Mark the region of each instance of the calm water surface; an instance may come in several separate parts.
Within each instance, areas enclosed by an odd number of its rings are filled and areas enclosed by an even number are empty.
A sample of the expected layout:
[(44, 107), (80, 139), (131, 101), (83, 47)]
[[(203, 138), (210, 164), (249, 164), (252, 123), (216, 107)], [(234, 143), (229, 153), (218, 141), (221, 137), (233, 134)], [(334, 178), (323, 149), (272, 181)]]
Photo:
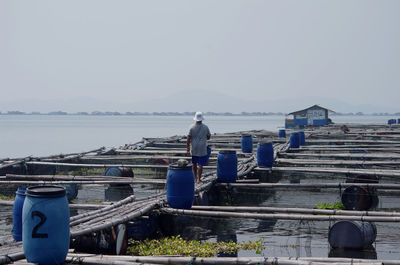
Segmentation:
[[(0, 115), (0, 157), (20, 157), (30, 155), (36, 156), (85, 151), (103, 146), (110, 147), (117, 147), (124, 144), (137, 142), (143, 137), (161, 137), (175, 135), (185, 135), (189, 125), (193, 122), (190, 116), (170, 116), (166, 117), (152, 116), (48, 116), (44, 115), (18, 116)], [(183, 217), (174, 221), (182, 231), (175, 231), (188, 237), (213, 241), (224, 239), (231, 239), (239, 242), (262, 239), (265, 247), (261, 255), (266, 256), (295, 257), (313, 256), (317, 257), (338, 256), (366, 257), (382, 259), (398, 259), (398, 237), (399, 225), (395, 223), (377, 223), (378, 234), (372, 250), (350, 254), (335, 253), (330, 249), (327, 237), (331, 223), (302, 221), (217, 218)], [(328, 191), (294, 191), (283, 190), (279, 191), (251, 191), (247, 193), (237, 191), (225, 196), (223, 192), (216, 200), (209, 199), (212, 205), (254, 205), (278, 207), (300, 207), (313, 208), (317, 202), (328, 202), (341, 201), (338, 192)], [(245, 117), (209, 116), (205, 122), (213, 132), (223, 133), (243, 130), (262, 129), (276, 131), (284, 124), (284, 116)], [(161, 192), (164, 188), (147, 185), (134, 185), (123, 190), (101, 185), (86, 185), (81, 187), (74, 203), (95, 203), (105, 200), (119, 200), (134, 193), (138, 198)], [(331, 119), (338, 123), (385, 123), (391, 117), (363, 116), (336, 116)], [(4, 207), (0, 208), (0, 237), (10, 235), (12, 224), (12, 207)], [(379, 207), (397, 209), (400, 204), (400, 199), (396, 196), (380, 196)], [(239, 251), (238, 256), (255, 256), (255, 252)], [(288, 179), (281, 179), (280, 182), (288, 182)], [(72, 216), (80, 211), (72, 211)]]
[[(0, 115), (0, 158), (50, 155), (64, 153), (72, 153), (92, 150), (103, 146), (108, 147), (115, 147), (139, 141), (144, 137), (163, 137), (175, 135), (186, 135), (188, 128), (193, 121), (191, 116), (96, 116), (74, 115)], [(276, 131), (284, 125), (285, 116), (206, 116), (205, 122), (213, 133), (235, 132), (245, 130), (261, 129)], [(384, 123), (390, 118), (397, 117), (371, 116), (365, 116), (336, 116), (332, 117), (333, 122)]]

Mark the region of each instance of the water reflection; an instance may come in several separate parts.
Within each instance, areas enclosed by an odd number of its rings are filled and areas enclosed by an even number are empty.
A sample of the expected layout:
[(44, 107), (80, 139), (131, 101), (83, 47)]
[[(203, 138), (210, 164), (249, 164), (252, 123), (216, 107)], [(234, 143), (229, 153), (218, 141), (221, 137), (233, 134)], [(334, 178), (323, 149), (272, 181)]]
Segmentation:
[(128, 197), (131, 195), (133, 195), (133, 188), (128, 184), (124, 184), (120, 185), (110, 185), (105, 191), (105, 196), (104, 196), (106, 201), (119, 201)]
[(368, 259), (377, 259), (377, 253), (373, 245), (370, 246), (363, 249), (351, 249), (335, 248), (331, 248), (328, 257), (338, 257), (347, 258)]
[(230, 188), (218, 186), (211, 189), (208, 194), (208, 201), (210, 205), (220, 205), (239, 206), (258, 205), (264, 202), (274, 195), (276, 191), (269, 191), (263, 190), (261, 193), (256, 190), (251, 188), (239, 188), (233, 187)]

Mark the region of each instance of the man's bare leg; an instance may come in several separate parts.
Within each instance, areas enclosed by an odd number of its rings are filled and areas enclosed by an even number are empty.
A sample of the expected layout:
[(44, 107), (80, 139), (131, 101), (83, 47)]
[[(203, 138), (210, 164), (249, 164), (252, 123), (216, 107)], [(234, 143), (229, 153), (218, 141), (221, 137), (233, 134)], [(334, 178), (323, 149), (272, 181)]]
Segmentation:
[(193, 163), (192, 165), (194, 177), (195, 182), (197, 182), (197, 174), (198, 172), (197, 163)]
[(203, 169), (203, 167), (204, 166), (200, 165), (198, 167), (198, 173), (197, 174), (198, 178), (198, 182), (201, 182), (201, 178)]

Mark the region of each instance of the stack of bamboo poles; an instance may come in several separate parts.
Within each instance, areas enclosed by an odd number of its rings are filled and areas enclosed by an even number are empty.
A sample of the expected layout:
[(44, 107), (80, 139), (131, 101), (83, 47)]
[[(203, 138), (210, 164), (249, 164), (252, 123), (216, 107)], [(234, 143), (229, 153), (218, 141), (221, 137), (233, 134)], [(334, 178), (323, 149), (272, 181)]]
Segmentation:
[[(271, 170), (288, 174), (307, 174), (311, 173), (326, 174), (356, 175), (363, 174), (385, 177), (399, 177), (400, 173), (393, 170), (358, 170), (338, 168), (305, 168), (306, 159), (312, 158), (311, 163), (322, 165), (328, 162), (316, 160), (323, 158), (332, 160), (338, 158), (368, 160), (372, 166), (373, 159), (377, 159), (381, 163), (374, 164), (383, 167), (397, 165), (386, 160), (400, 160), (399, 156), (393, 153), (388, 158), (387, 154), (348, 154), (346, 149), (340, 149), (339, 146), (358, 145), (355, 149), (365, 148), (366, 145), (376, 148), (397, 148), (400, 144), (397, 137), (386, 137), (391, 140), (355, 139), (359, 136), (354, 134), (348, 135), (340, 133), (338, 127), (331, 127), (338, 131), (333, 134), (329, 134), (323, 130), (306, 132), (307, 136), (312, 136), (313, 140), (309, 139), (306, 141), (321, 150), (331, 144), (341, 150), (342, 154), (316, 154), (298, 153), (305, 151), (301, 149), (294, 151), (289, 149), (288, 143), (283, 139), (275, 139), (274, 150), (278, 165)], [(185, 137), (175, 136), (167, 138), (145, 138), (140, 142), (110, 150), (101, 149), (89, 152), (64, 156), (48, 157), (44, 159), (30, 158), (26, 160), (17, 161), (16, 163), (25, 163), (29, 166), (61, 166), (75, 168), (95, 168), (120, 167), (166, 169), (165, 165), (151, 165), (106, 163), (102, 164), (80, 162), (95, 159), (108, 159), (112, 157), (123, 156), (134, 161), (151, 156), (159, 155), (177, 158), (187, 158), (184, 148)], [(311, 209), (256, 209), (246, 208), (246, 212), (242, 209), (224, 208), (226, 209), (208, 207), (204, 209), (194, 207), (192, 210), (176, 210), (168, 208), (161, 208), (165, 213), (174, 214), (186, 214), (206, 216), (246, 218), (332, 221), (337, 220), (359, 220), (366, 221), (371, 220), (385, 222), (398, 222), (400, 218), (396, 213), (378, 213), (374, 212), (356, 213), (350, 213), (338, 211), (328, 212), (321, 212)], [(71, 218), (71, 236), (74, 237), (110, 228), (148, 213), (154, 209), (165, 205), (165, 193), (163, 192), (140, 200), (132, 196), (113, 204)], [(5, 179), (9, 181), (17, 181), (22, 178), (26, 181), (33, 181), (37, 183), (54, 183), (73, 180), (85, 185), (87, 181), (106, 184), (100, 176), (43, 176), (39, 177), (14, 175), (6, 175)], [(165, 264), (177, 264), (184, 261), (200, 262), (189, 258), (167, 258), (139, 259), (134, 257), (130, 260), (119, 259), (97, 260), (88, 261), (87, 257), (80, 256), (81, 262), (85, 259), (92, 264), (123, 264), (130, 262), (139, 262)], [(211, 143), (220, 148), (238, 148), (240, 139), (240, 133), (213, 135)], [(225, 264), (229, 263), (248, 264), (259, 262), (266, 264), (278, 264), (278, 259), (250, 258), (246, 260), (240, 258), (231, 260), (215, 259), (201, 259), (202, 264)], [(255, 170), (265, 170), (257, 168), (255, 156), (243, 155), (239, 153), (241, 159), (238, 165), (238, 176), (243, 177)], [(196, 185), (196, 193), (210, 188), (216, 182), (215, 166), (206, 168), (208, 172), (204, 176), (202, 185)], [(315, 264), (328, 261), (293, 260), (281, 258), (279, 264)], [(275, 136), (271, 133), (263, 131), (251, 131), (246, 133), (254, 134), (255, 143), (262, 138)], [(281, 167), (280, 163), (287, 165), (304, 165), (301, 167)], [(119, 178), (108, 178), (115, 183), (119, 183)], [(332, 139), (331, 135), (340, 136), (341, 139)], [(344, 167), (352, 163), (343, 163), (337, 162)], [(255, 184), (259, 187), (273, 184)], [(381, 186), (387, 188), (394, 188), (394, 184), (390, 186)], [(288, 184), (292, 186), (306, 184)], [(335, 183), (336, 187), (343, 185)], [(313, 182), (312, 187), (317, 186)]]

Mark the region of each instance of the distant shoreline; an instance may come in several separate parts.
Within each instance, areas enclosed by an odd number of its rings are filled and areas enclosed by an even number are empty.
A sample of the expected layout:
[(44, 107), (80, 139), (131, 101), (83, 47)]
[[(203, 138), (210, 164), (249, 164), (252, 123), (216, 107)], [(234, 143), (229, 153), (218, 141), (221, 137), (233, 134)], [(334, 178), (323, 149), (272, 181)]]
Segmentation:
[[(56, 111), (44, 113), (38, 112), (33, 112), (11, 111), (6, 112), (0, 112), (0, 115), (55, 115), (62, 116), (67, 115), (80, 116), (193, 116), (196, 112), (124, 112), (126, 113), (118, 112), (103, 112), (99, 111), (87, 112), (82, 112), (70, 113), (62, 111)], [(243, 112), (239, 113), (223, 112), (205, 112), (204, 114), (207, 116), (286, 116), (287, 114), (280, 112)], [(394, 113), (370, 113), (368, 114), (360, 112), (355, 113), (330, 113), (329, 116), (400, 116), (400, 112)]]

